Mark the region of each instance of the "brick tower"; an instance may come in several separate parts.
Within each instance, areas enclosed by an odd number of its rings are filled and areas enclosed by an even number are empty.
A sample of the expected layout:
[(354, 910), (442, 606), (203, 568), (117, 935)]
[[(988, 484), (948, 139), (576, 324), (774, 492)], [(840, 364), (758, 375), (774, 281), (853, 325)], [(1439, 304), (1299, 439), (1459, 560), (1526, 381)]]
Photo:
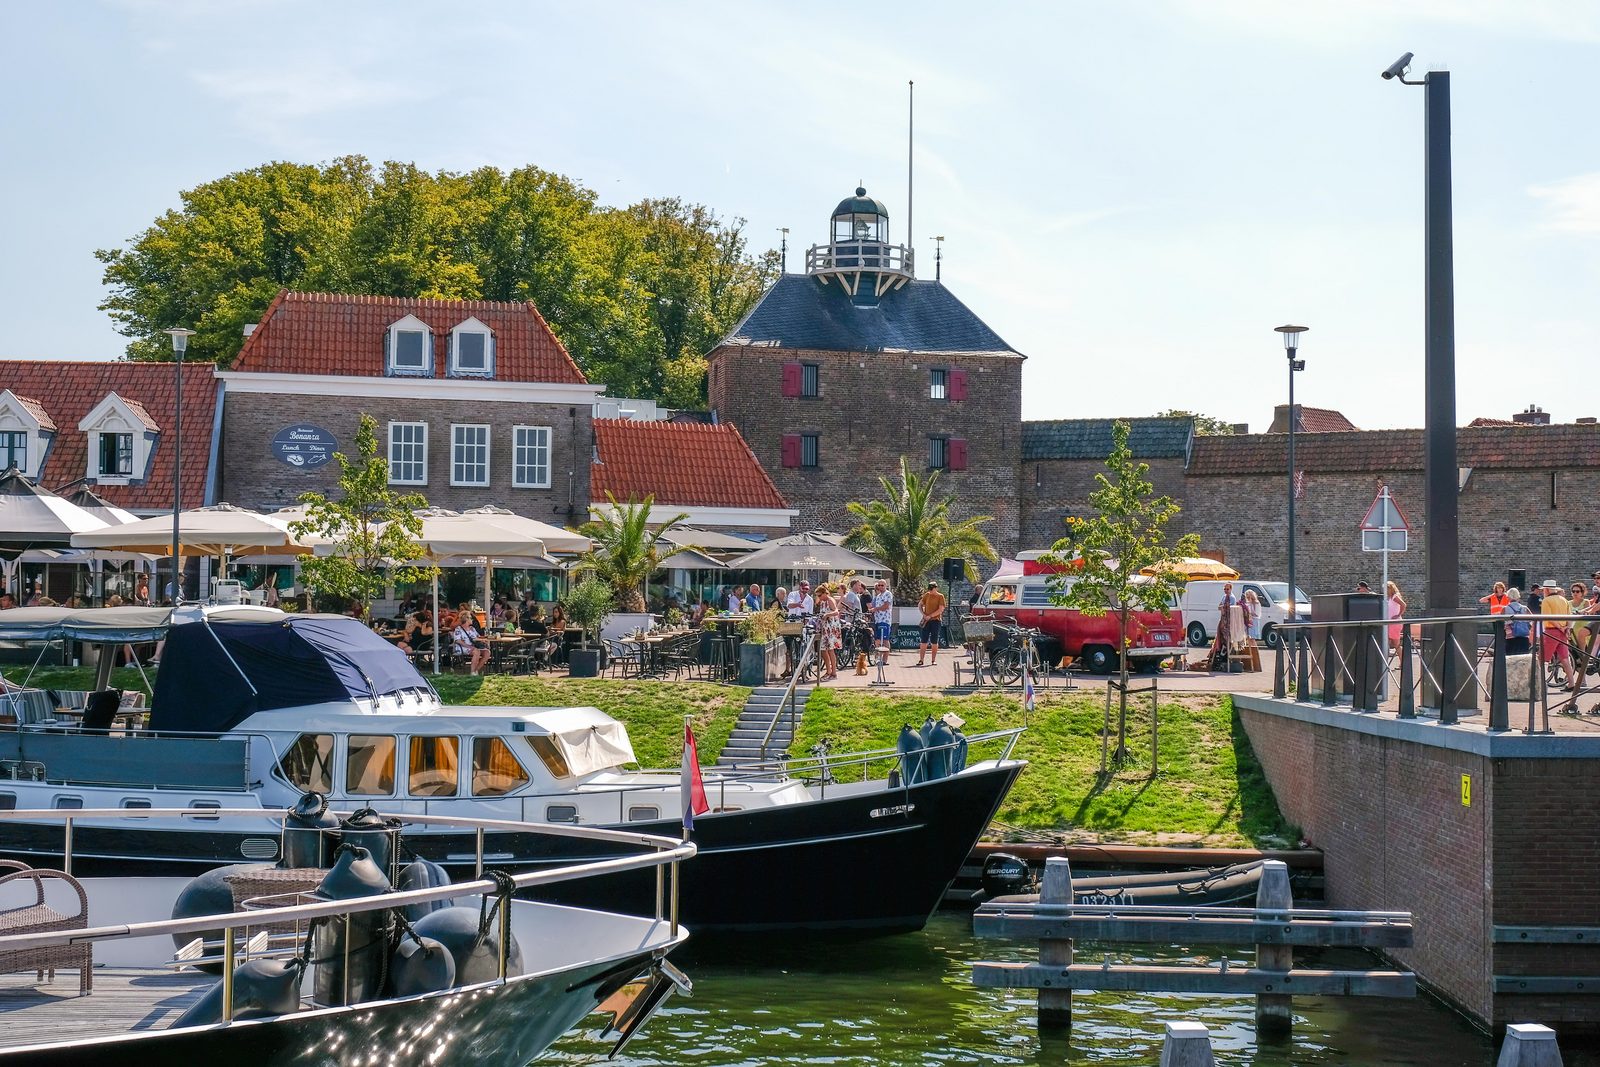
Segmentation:
[(886, 207), (858, 188), (832, 212), (829, 242), (808, 249), (805, 274), (784, 274), (709, 355), (709, 404), (722, 420), (734, 421), (791, 506), (799, 510), (798, 527), (844, 531), (854, 525), (845, 503), (881, 496), (880, 477), (894, 477), (903, 455), (915, 471), (939, 470), (941, 490), (955, 494), (957, 516), (993, 515), (987, 534), (1001, 552), (1015, 551), (1018, 535), (1022, 357), (939, 282), (915, 278), (913, 249), (891, 242)]

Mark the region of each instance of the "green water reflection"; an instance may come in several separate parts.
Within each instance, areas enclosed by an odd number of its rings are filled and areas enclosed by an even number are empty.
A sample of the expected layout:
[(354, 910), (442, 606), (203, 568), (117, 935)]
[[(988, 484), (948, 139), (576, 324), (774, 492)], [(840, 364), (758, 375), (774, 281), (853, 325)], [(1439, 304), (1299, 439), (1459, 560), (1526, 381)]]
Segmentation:
[[(679, 960), (697, 984), (693, 999), (674, 999), (616, 1062), (628, 1067), (793, 1064), (863, 1065), (1036, 1064), (1154, 1065), (1159, 1059), (1163, 1021), (1183, 1019), (1208, 1025), (1219, 1064), (1277, 1067), (1330, 1064), (1492, 1067), (1496, 1056), (1490, 1043), (1457, 1016), (1429, 1000), (1297, 998), (1295, 1034), (1286, 1043), (1256, 1048), (1252, 998), (1106, 993), (1076, 995), (1071, 1037), (1041, 1039), (1035, 1030), (1033, 993), (975, 989), (970, 982), (971, 961), (1022, 959), (1020, 946), (972, 938), (967, 915), (943, 912), (921, 933), (859, 943), (806, 939), (701, 946)], [(590, 1030), (571, 1035), (548, 1053), (548, 1061), (575, 1064), (602, 1060), (607, 1047)], [(1600, 1054), (1564, 1049), (1566, 1067), (1600, 1067)], [(1118, 954), (1120, 962), (1168, 962), (1201, 957)], [(1100, 946), (1080, 946), (1080, 962), (1098, 961), (1107, 955)], [(1327, 966), (1362, 966), (1364, 957), (1319, 958)], [(1249, 956), (1236, 951), (1230, 958), (1244, 963)]]

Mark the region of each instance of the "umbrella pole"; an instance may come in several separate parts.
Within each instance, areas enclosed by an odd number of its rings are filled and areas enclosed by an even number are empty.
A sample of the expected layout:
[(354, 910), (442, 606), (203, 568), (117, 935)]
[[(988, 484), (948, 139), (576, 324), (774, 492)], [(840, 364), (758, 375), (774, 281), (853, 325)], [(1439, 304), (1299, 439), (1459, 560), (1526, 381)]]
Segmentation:
[(436, 675), (440, 674), (440, 640), (439, 635), (440, 621), (438, 597), (438, 575), (436, 567), (431, 582), (433, 625), (433, 660), (432, 673)]

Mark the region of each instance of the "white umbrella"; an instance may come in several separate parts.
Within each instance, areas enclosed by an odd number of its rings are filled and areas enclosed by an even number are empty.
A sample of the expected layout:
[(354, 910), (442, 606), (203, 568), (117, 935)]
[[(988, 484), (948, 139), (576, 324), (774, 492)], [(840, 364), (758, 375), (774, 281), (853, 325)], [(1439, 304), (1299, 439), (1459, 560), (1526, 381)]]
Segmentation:
[[(294, 555), (309, 553), (310, 547), (290, 532), (288, 521), (271, 515), (263, 515), (227, 503), (182, 511), (179, 516), (179, 549), (189, 548), (198, 554), (219, 556)], [(173, 528), (172, 517), (167, 514), (73, 536), (73, 547), (147, 553), (161, 556), (170, 555)]]
[(32, 483), (14, 467), (0, 474), (0, 561), (4, 562), (6, 573), (6, 587), (16, 597), (15, 576), (17, 559), (25, 550), (68, 547), (73, 536), (104, 528), (105, 522), (64, 498)]
[(532, 540), (540, 541), (547, 553), (581, 553), (589, 551), (594, 543), (588, 537), (538, 520), (519, 515), (504, 508), (493, 506), (485, 506), (462, 511), (461, 516), (480, 516)]
[(108, 502), (86, 486), (82, 486), (66, 498), (110, 526), (122, 525), (138, 521), (138, 516)]

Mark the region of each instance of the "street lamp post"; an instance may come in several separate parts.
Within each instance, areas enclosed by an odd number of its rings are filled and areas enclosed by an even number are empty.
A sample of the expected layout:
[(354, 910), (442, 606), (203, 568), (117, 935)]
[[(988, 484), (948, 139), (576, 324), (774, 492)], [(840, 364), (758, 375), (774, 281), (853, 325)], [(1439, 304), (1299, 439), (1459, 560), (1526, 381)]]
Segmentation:
[(1288, 596), (1291, 607), (1289, 623), (1297, 622), (1301, 608), (1298, 602), (1298, 591), (1296, 583), (1296, 523), (1295, 510), (1296, 488), (1295, 453), (1295, 433), (1296, 411), (1294, 397), (1295, 373), (1304, 369), (1304, 361), (1297, 357), (1300, 334), (1308, 331), (1308, 326), (1285, 325), (1275, 328), (1282, 336), (1287, 357), (1289, 378), (1287, 425), (1288, 500), (1287, 517), (1288, 526), (1287, 563)]
[(173, 448), (173, 492), (172, 569), (172, 600), (175, 607), (182, 602), (180, 541), (181, 487), (182, 424), (181, 417), (182, 385), (182, 364), (189, 337), (194, 336), (195, 331), (182, 328), (174, 328), (164, 331), (170, 336), (175, 359), (174, 427)]

